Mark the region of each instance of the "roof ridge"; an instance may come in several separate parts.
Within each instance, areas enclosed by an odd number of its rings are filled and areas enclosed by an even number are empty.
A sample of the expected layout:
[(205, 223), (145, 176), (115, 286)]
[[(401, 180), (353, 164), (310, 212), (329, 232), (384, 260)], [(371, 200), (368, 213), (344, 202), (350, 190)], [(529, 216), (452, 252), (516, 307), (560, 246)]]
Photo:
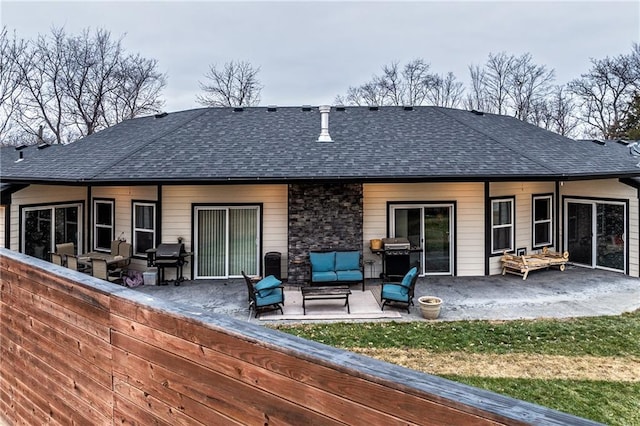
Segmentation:
[[(437, 107), (433, 108), (442, 114), (447, 116), (458, 122), (463, 125), (477, 132), (482, 134), (501, 145), (505, 149), (522, 156), (526, 158), (532, 162), (554, 173), (561, 173), (561, 170), (557, 170), (553, 167), (549, 167), (546, 162), (541, 162), (524, 153), (524, 152), (515, 150), (508, 146), (499, 139), (481, 129), (477, 128), (477, 127), (458, 119), (454, 114), (448, 113), (449, 108)], [(504, 115), (498, 115), (500, 116), (507, 117), (518, 120), (516, 118)], [(523, 123), (531, 125), (532, 124), (519, 120)], [(538, 127), (539, 129), (544, 130), (544, 129)], [(484, 115), (489, 113), (483, 113)], [(458, 111), (463, 111), (461, 110), (455, 110)]]
[[(109, 163), (88, 178), (92, 180), (121, 161), (123, 157), (129, 157), (144, 149), (149, 145), (169, 134), (175, 131), (179, 128), (201, 116), (205, 114), (208, 110), (207, 108), (202, 108), (200, 112), (187, 119), (180, 121), (166, 130), (150, 137), (147, 141), (142, 143), (134, 149), (126, 152), (117, 159)], [(197, 111), (198, 109), (186, 110), (187, 111)], [(152, 118), (150, 116), (145, 118)], [(141, 119), (146, 117), (140, 117)]]

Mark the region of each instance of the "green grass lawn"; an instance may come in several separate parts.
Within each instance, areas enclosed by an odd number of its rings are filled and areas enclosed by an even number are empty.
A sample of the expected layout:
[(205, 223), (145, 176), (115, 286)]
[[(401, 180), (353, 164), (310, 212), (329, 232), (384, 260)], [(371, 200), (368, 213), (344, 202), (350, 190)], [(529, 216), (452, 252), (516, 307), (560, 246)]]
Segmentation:
[[(426, 349), (432, 352), (453, 352), (495, 354), (535, 354), (550, 355), (615, 357), (640, 359), (640, 311), (619, 316), (594, 317), (563, 320), (503, 321), (414, 322), (344, 323), (290, 325), (273, 327), (285, 332), (340, 348), (387, 348)], [(493, 391), (597, 421), (613, 425), (640, 425), (640, 383), (587, 380), (562, 380), (444, 376), (450, 379)]]

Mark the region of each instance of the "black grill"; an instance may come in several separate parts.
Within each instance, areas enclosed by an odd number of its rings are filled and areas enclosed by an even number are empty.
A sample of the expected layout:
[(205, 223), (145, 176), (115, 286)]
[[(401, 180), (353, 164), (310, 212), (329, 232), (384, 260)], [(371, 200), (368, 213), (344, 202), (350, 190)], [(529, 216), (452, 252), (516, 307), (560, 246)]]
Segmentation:
[(160, 244), (154, 249), (147, 250), (147, 265), (150, 267), (157, 267), (159, 272), (159, 285), (165, 285), (169, 283), (165, 280), (165, 268), (176, 268), (176, 278), (174, 282), (175, 285), (180, 285), (180, 282), (184, 281), (183, 272), (183, 266), (187, 262), (186, 258), (191, 254), (185, 251), (184, 243), (173, 243), (171, 244)]

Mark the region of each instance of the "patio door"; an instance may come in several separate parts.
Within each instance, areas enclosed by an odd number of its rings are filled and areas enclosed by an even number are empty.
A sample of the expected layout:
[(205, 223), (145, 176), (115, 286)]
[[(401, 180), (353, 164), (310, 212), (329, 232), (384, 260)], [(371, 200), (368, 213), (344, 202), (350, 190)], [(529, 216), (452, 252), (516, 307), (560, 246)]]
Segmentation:
[(72, 205), (40, 206), (36, 207), (23, 207), (21, 217), (22, 222), (21, 239), (21, 251), (25, 254), (45, 260), (50, 260), (50, 253), (54, 252), (56, 244), (72, 242), (78, 251), (82, 249), (77, 245), (81, 239), (80, 231), (81, 205), (74, 204)]
[(566, 217), (565, 222), (565, 245), (569, 253), (570, 259), (573, 263), (589, 267), (625, 272), (626, 266), (626, 205), (623, 203), (582, 200), (568, 200), (565, 204)]
[(241, 277), (241, 270), (250, 275), (259, 275), (260, 257), (260, 233), (259, 226), (260, 208), (256, 206), (243, 206), (215, 207), (206, 206), (195, 208), (195, 253), (194, 258), (195, 278), (218, 278)]
[(421, 275), (453, 275), (454, 245), (453, 230), (454, 204), (425, 204), (423, 205), (399, 205), (391, 207), (392, 237), (403, 237), (409, 239), (412, 247), (419, 247), (421, 251), (411, 253), (411, 264), (418, 262), (421, 266)]

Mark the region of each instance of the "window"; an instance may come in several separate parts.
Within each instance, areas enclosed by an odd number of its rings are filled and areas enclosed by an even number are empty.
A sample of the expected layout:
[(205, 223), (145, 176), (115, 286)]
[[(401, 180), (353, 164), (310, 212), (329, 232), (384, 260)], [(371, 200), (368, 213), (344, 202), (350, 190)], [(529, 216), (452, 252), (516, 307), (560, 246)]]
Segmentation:
[(491, 227), (492, 234), (491, 245), (493, 254), (500, 253), (504, 251), (514, 251), (514, 198), (509, 199), (495, 199), (491, 201), (492, 206)]
[(156, 204), (152, 202), (145, 202), (133, 201), (133, 252), (134, 256), (146, 256), (146, 250), (153, 248), (155, 245), (155, 224)]
[(551, 195), (544, 195), (542, 196), (533, 196), (533, 210), (532, 214), (533, 218), (533, 247), (536, 248), (552, 245), (552, 240), (553, 226), (552, 215), (553, 203)]
[(78, 247), (82, 240), (81, 230), (82, 204), (78, 203), (49, 206), (26, 206), (21, 209), (21, 252), (42, 259), (49, 260), (50, 253), (54, 252), (56, 244), (73, 242), (77, 254), (83, 247)]
[(94, 202), (94, 227), (93, 244), (94, 250), (104, 250), (109, 251), (111, 243), (114, 239), (114, 200), (95, 200)]

